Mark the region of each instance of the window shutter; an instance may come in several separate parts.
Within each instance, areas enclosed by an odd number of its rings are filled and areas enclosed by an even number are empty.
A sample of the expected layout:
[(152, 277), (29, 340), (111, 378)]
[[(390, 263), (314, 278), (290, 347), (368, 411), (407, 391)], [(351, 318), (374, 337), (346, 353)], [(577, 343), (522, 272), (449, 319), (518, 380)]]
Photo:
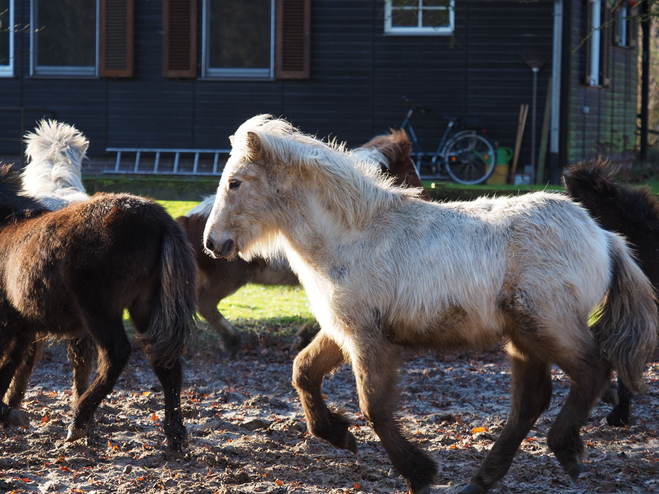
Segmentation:
[(308, 79), (310, 75), (310, 46), (311, 0), (276, 0), (276, 49), (275, 76), (279, 79)]
[(134, 0), (100, 0), (100, 77), (132, 77), (134, 64), (133, 52), (134, 28)]
[(163, 0), (163, 76), (170, 78), (195, 78), (197, 74), (197, 0)]

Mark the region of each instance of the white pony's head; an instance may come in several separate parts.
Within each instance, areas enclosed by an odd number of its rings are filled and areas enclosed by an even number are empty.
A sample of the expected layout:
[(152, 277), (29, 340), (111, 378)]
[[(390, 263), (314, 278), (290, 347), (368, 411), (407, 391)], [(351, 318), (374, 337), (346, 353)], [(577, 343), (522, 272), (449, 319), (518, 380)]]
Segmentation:
[(341, 144), (324, 142), (300, 132), (287, 122), (267, 115), (259, 115), (244, 122), (231, 138), (232, 150), (222, 175), (214, 205), (205, 228), (204, 243), (208, 251), (216, 255), (230, 258), (238, 254), (247, 259), (257, 255), (267, 257), (280, 250), (283, 230), (299, 228), (308, 223), (312, 216), (333, 223), (336, 229), (358, 229), (378, 212), (378, 208), (406, 197), (418, 197), (418, 191), (400, 189), (393, 186), (393, 179), (384, 177), (369, 161), (360, 161), (347, 152)]
[(85, 201), (89, 198), (82, 183), (82, 160), (85, 158), (89, 143), (85, 136), (73, 126), (53, 120), (42, 120), (34, 133), (27, 133), (25, 138), (28, 163), (22, 172), (23, 194), (38, 199), (49, 209), (59, 209), (73, 202)]

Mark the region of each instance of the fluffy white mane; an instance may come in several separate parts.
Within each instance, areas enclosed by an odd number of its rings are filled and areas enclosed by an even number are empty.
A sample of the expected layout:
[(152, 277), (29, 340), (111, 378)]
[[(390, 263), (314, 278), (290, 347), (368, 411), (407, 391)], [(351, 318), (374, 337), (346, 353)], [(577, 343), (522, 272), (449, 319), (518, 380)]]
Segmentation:
[(80, 202), (88, 200), (89, 196), (85, 191), (81, 177), (81, 162), (85, 157), (89, 143), (82, 133), (73, 126), (53, 120), (42, 120), (34, 133), (27, 133), (25, 138), (28, 163), (22, 172), (23, 194), (38, 199), (47, 209), (56, 210), (75, 202)]
[[(282, 173), (287, 173), (286, 168), (296, 167), (302, 172), (299, 176), (312, 181), (309, 185), (313, 185), (322, 193), (329, 208), (338, 212), (343, 220), (351, 227), (357, 227), (379, 213), (379, 207), (387, 207), (405, 198), (418, 198), (419, 190), (395, 187), (392, 178), (384, 176), (371, 159), (363, 160), (358, 156), (346, 151), (344, 145), (334, 142), (324, 142), (314, 137), (301, 133), (287, 121), (280, 119), (275, 119), (270, 115), (257, 115), (243, 123), (232, 137), (232, 148), (230, 161), (227, 166), (232, 162), (261, 160), (278, 167)], [(253, 136), (257, 136), (258, 143), (254, 142)]]
[(216, 199), (216, 195), (210, 195), (188, 212), (187, 212), (185, 216), (189, 217), (194, 215), (198, 215), (204, 217), (209, 217), (213, 206)]

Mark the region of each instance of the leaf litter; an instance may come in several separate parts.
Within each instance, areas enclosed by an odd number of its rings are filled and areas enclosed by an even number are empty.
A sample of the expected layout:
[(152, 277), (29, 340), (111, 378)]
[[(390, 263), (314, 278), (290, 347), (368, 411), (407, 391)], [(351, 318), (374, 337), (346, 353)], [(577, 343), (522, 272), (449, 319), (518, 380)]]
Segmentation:
[[(111, 395), (98, 407), (95, 430), (86, 438), (70, 444), (64, 441), (71, 416), (71, 369), (61, 344), (50, 345), (36, 369), (23, 407), (31, 419), (31, 427), (0, 427), (0, 492), (158, 493), (165, 492), (230, 493), (404, 493), (407, 489), (358, 407), (354, 378), (347, 365), (327, 377), (323, 389), (330, 407), (344, 410), (353, 423), (351, 430), (359, 442), (358, 456), (337, 449), (307, 433), (303, 412), (291, 382), (294, 328), (259, 327), (246, 331), (244, 350), (235, 362), (223, 358), (214, 336), (205, 330), (195, 337), (186, 356), (182, 405), (189, 436), (187, 446), (182, 454), (167, 453), (162, 426), (164, 415), (161, 387), (141, 351), (135, 347), (131, 360)], [(409, 352), (400, 373), (401, 392), (397, 414), (407, 435), (435, 458), (440, 468), (432, 493), (457, 493), (476, 471), (505, 424), (510, 400), (510, 370), (504, 352), (498, 350), (445, 354)], [(587, 455), (585, 469), (577, 483), (572, 483), (546, 446), (546, 435), (569, 392), (569, 383), (560, 370), (553, 370), (554, 392), (550, 409), (543, 414), (522, 444), (508, 473), (490, 492), (495, 493), (636, 493), (659, 492), (659, 364), (656, 358), (645, 373), (649, 392), (634, 399), (634, 425), (612, 429), (605, 418), (612, 405), (597, 403), (582, 431)]]

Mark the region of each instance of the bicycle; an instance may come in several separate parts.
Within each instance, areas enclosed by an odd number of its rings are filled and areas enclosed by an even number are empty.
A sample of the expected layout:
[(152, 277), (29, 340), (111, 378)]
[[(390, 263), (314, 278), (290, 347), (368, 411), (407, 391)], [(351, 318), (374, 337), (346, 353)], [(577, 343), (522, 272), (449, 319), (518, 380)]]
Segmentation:
[[(419, 176), (426, 179), (430, 178), (441, 179), (450, 178), (458, 183), (472, 185), (484, 182), (493, 174), (496, 162), (496, 154), (494, 146), (487, 137), (482, 134), (482, 126), (479, 117), (468, 117), (448, 116), (444, 117), (449, 120), (436, 151), (432, 153), (425, 153), (420, 145), (413, 127), (410, 121), (414, 110), (424, 114), (430, 110), (413, 102), (407, 97), (402, 97), (408, 108), (407, 114), (399, 128), (404, 129), (412, 145), (412, 154)], [(448, 173), (448, 177), (441, 174), (442, 168)], [(430, 173), (423, 174), (427, 169)]]

